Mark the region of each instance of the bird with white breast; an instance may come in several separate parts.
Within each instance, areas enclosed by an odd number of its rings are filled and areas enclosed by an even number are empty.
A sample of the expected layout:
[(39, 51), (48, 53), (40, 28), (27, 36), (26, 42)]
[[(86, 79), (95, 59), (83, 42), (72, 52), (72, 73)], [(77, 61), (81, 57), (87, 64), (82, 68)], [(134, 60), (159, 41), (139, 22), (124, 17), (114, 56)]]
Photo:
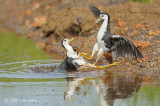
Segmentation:
[(83, 56), (84, 56), (89, 60), (91, 60), (95, 53), (98, 52), (96, 62), (92, 65), (95, 65), (100, 58), (105, 54), (103, 53), (110, 53), (112, 54), (112, 58), (114, 59), (119, 57), (128, 58), (132, 57), (141, 58), (143, 57), (141, 53), (135, 45), (130, 41), (126, 38), (120, 35), (112, 35), (110, 31), (110, 15), (108, 13), (104, 12), (103, 12), (96, 7), (91, 5), (90, 8), (90, 9), (95, 16), (97, 18), (99, 18), (94, 22), (98, 23), (102, 23), (102, 24), (97, 34), (97, 41), (93, 48), (92, 52), (91, 57), (87, 57), (84, 53)]

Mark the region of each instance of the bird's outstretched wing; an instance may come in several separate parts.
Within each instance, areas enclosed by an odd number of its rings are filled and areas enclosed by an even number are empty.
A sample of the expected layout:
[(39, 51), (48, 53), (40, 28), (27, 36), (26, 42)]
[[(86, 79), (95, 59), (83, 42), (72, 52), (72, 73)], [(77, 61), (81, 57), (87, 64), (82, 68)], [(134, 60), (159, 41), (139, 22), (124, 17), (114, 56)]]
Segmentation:
[(96, 7), (92, 5), (90, 5), (90, 9), (93, 14), (94, 14), (96, 18), (98, 18), (102, 12)]
[(118, 35), (114, 35), (111, 37), (111, 41), (113, 45), (114, 46), (110, 49), (113, 49), (111, 50), (112, 52), (112, 56), (113, 58), (124, 57), (126, 58), (131, 57), (141, 58), (143, 57), (141, 53), (135, 45), (127, 39), (122, 36)]
[[(102, 11), (100, 10), (96, 7), (92, 5), (90, 5), (90, 9), (93, 14), (96, 18), (99, 18), (100, 14), (102, 14)], [(103, 21), (103, 20), (101, 20), (100, 22), (102, 25)]]

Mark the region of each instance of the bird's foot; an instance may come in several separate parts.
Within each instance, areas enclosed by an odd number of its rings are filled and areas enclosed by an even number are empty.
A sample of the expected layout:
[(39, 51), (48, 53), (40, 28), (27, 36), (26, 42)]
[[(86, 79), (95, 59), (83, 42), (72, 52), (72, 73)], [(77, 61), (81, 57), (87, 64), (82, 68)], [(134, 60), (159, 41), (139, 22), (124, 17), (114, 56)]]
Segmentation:
[(102, 66), (95, 66), (94, 64), (86, 63), (85, 65), (81, 66), (80, 67), (80, 71), (82, 71), (91, 70), (92, 68), (95, 69), (95, 68), (100, 69), (106, 68), (112, 66), (116, 65), (124, 61), (123, 59), (122, 61), (116, 62), (108, 65)]
[(92, 56), (90, 57), (89, 57), (83, 53), (81, 52), (80, 51), (81, 56), (84, 56), (87, 60), (91, 61), (92, 60)]
[(118, 61), (120, 62), (116, 62), (108, 65), (102, 66), (96, 66), (96, 68), (101, 69), (112, 66), (117, 65), (119, 63), (124, 62), (122, 61)]
[(93, 65), (95, 66), (97, 62), (97, 60)]
[(80, 54), (80, 56), (84, 56), (87, 60), (91, 61), (92, 57), (93, 56), (89, 57), (82, 52), (78, 49), (76, 47), (76, 49)]
[(83, 45), (82, 48), (85, 48), (88, 52), (88, 54), (92, 54), (92, 53), (87, 47)]

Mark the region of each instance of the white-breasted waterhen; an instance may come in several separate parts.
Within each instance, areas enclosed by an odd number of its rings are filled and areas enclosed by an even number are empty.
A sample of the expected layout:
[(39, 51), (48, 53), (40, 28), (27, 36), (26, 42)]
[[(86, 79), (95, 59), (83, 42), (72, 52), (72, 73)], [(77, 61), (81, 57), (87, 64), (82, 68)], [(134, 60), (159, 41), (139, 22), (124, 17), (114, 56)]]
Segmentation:
[[(80, 70), (83, 68), (81, 67), (86, 68), (91, 68), (89, 67), (95, 68), (99, 68), (99, 69), (104, 68), (115, 65), (113, 64), (104, 66), (96, 66), (89, 63), (85, 61), (81, 55), (82, 51), (81, 53), (76, 47), (72, 47), (69, 43), (70, 42), (75, 39), (73, 38), (71, 39), (65, 39), (61, 41), (62, 46), (66, 49), (67, 53), (66, 55), (66, 59), (61, 63), (59, 67), (63, 67), (63, 69), (76, 70)], [(118, 62), (114, 64), (116, 64), (120, 62)]]
[[(91, 5), (90, 8), (91, 12), (93, 13), (96, 18), (99, 18), (94, 22), (98, 23), (100, 22), (102, 24), (97, 34), (97, 41), (93, 48), (91, 57), (87, 57), (85, 54), (81, 54), (84, 56), (89, 60), (91, 60), (93, 56), (96, 52), (98, 52), (96, 62), (95, 61), (94, 66), (98, 60), (105, 54), (103, 53), (111, 53), (112, 57), (112, 59), (118, 58), (119, 57), (128, 58), (132, 57), (141, 58), (143, 57), (141, 53), (135, 45), (130, 41), (126, 38), (120, 35), (112, 35), (110, 31), (110, 15), (108, 13), (104, 12), (103, 12), (96, 7)], [(113, 64), (115, 64), (114, 62)]]

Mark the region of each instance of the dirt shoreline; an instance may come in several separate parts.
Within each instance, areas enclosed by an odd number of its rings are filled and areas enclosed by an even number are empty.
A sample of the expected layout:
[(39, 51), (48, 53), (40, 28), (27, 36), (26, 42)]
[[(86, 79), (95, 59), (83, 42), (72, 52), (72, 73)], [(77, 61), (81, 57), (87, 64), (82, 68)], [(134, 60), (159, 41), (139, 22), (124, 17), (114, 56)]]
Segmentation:
[(16, 0), (12, 1), (8, 0), (4, 1), (0, 0), (0, 6), (1, 8), (0, 13), (2, 14), (0, 17), (1, 27), (10, 27), (20, 33), (24, 33), (23, 35), (28, 38), (35, 39), (37, 46), (41, 47), (48, 53), (55, 53), (59, 54), (64, 55), (64, 50), (61, 45), (60, 41), (65, 38), (70, 38), (74, 37), (76, 40), (73, 41), (72, 44), (74, 46), (84, 45), (91, 50), (96, 41), (96, 35), (100, 25), (95, 23), (95, 18), (92, 14), (88, 8), (89, 4), (94, 4), (104, 11), (106, 11), (110, 14), (111, 18), (111, 30), (112, 34), (120, 35), (124, 36), (130, 40), (139, 48), (142, 53), (144, 57), (142, 60), (133, 60), (131, 61), (127, 60), (121, 64), (107, 69), (111, 71), (132, 72), (137, 73), (141, 75), (150, 79), (160, 81), (160, 19), (160, 2), (157, 0), (153, 3), (148, 4), (136, 3), (125, 2), (125, 0), (118, 0), (121, 1), (117, 3), (113, 2), (112, 5), (108, 2), (103, 3), (103, 0), (99, 2), (88, 0), (84, 2), (73, 2), (73, 0), (67, 0), (68, 2), (63, 1), (65, 0), (52, 0), (54, 1), (46, 0), (20, 0), (22, 1)]

